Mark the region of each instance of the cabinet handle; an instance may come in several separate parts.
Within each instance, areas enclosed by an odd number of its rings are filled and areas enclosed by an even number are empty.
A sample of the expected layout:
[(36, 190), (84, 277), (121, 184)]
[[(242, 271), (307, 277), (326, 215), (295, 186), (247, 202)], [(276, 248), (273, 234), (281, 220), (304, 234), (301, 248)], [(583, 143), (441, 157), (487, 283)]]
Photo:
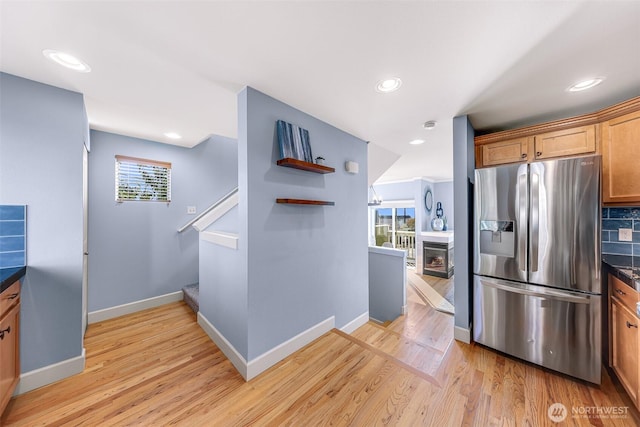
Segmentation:
[(12, 300), (18, 297), (19, 295), (19, 293), (13, 293), (6, 297), (7, 300)]
[(637, 329), (638, 328), (637, 324), (632, 324), (628, 321), (626, 321), (626, 325), (628, 329), (629, 328), (633, 327)]
[(5, 331), (7, 334), (11, 332), (11, 330), (10, 326), (3, 330), (0, 330), (0, 340), (2, 340), (4, 339)]
[(542, 152), (538, 151), (537, 153), (536, 151), (536, 156), (538, 156), (538, 157), (542, 155)]
[(615, 293), (619, 293), (618, 294), (623, 296), (627, 294), (626, 293), (619, 289), (614, 290), (617, 292)]
[(524, 159), (528, 158), (527, 157), (527, 155), (528, 154), (525, 153), (521, 154), (521, 158)]

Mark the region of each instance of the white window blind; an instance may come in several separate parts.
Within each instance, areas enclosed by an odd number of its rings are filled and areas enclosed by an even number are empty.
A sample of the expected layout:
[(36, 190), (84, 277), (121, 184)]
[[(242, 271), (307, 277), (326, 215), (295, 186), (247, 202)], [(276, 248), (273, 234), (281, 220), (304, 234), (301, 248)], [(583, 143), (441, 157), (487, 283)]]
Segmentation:
[(154, 201), (171, 202), (171, 163), (132, 157), (117, 155), (115, 157), (115, 198), (117, 202), (130, 201)]

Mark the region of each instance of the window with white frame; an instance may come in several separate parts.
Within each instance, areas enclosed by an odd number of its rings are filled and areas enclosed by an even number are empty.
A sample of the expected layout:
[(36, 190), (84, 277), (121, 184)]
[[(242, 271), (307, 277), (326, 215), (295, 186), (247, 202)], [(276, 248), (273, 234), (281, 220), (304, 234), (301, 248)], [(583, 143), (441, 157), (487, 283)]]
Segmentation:
[(117, 202), (132, 201), (152, 201), (171, 202), (171, 163), (119, 155), (115, 155), (115, 199)]

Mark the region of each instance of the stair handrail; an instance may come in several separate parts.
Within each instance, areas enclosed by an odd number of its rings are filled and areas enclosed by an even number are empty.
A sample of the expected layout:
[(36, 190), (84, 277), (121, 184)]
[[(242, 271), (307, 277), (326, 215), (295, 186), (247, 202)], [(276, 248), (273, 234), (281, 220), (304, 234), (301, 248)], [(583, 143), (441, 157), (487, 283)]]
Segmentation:
[(197, 222), (199, 220), (221, 204), (223, 203), (231, 197), (238, 192), (238, 186), (231, 191), (215, 202), (202, 212), (177, 230), (178, 233), (181, 233)]

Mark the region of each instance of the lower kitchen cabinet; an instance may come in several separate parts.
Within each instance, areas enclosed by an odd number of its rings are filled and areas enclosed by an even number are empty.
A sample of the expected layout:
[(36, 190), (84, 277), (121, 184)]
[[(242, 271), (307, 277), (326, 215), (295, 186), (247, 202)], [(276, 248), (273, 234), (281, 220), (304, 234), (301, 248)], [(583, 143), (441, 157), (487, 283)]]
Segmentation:
[[(639, 320), (635, 313), (635, 304), (638, 300), (638, 293), (634, 290), (613, 276), (609, 275), (610, 301), (610, 313), (611, 367), (636, 406), (640, 408), (639, 394), (640, 388), (640, 370), (638, 365), (640, 361), (640, 345)], [(630, 300), (633, 300), (633, 312), (630, 308)]]
[(3, 412), (12, 396), (14, 390), (19, 380), (20, 370), (19, 356), (20, 304), (19, 291), (20, 284), (17, 282), (1, 293), (0, 316), (0, 414)]

